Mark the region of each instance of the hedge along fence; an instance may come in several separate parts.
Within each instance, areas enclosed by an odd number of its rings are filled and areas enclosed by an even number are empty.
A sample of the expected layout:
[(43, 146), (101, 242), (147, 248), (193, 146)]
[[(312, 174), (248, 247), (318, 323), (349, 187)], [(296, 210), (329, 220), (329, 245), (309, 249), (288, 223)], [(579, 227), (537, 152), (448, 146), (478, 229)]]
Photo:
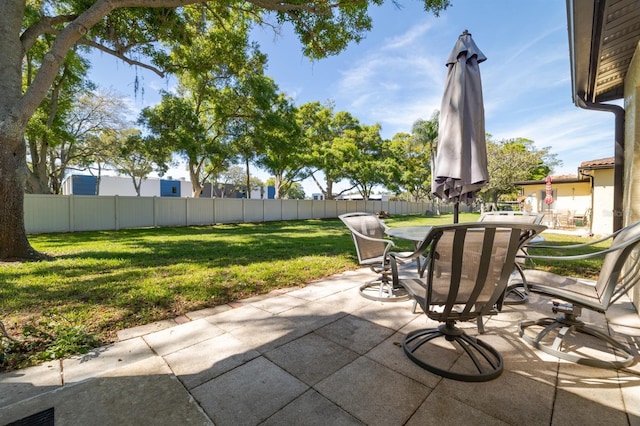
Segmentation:
[[(109, 230), (142, 227), (158, 227), (204, 225), (220, 223), (241, 223), (331, 218), (335, 218), (344, 213), (361, 211), (373, 213), (380, 211), (385, 211), (392, 215), (422, 214), (435, 208), (432, 202), (372, 201), (354, 200), (283, 200), (261, 199), (211, 198), (137, 197), (131, 196), (93, 196), (25, 194), (25, 224), (27, 233), (74, 232), (78, 231)], [(447, 212), (453, 207), (441, 204), (439, 211)]]

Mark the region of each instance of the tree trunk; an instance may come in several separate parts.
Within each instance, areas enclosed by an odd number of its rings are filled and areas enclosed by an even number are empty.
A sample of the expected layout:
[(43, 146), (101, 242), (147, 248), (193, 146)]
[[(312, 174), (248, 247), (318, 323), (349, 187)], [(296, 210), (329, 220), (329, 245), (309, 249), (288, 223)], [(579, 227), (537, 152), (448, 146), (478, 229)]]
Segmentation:
[(27, 192), (35, 194), (50, 194), (51, 192), (48, 182), (49, 182), (49, 174), (47, 168), (47, 159), (48, 145), (46, 135), (37, 141), (30, 141), (29, 145), (29, 149), (31, 160), (31, 164), (32, 170), (28, 177), (27, 184)]
[(326, 185), (326, 190), (325, 199), (328, 200), (332, 200), (334, 199), (333, 194), (333, 181), (328, 179), (327, 178)]
[(246, 177), (246, 185), (247, 199), (251, 199), (250, 177), (249, 158), (245, 157)]
[(27, 178), (26, 147), (22, 138), (15, 140), (7, 136), (4, 127), (0, 130), (0, 260), (33, 260), (40, 259), (44, 257), (33, 249), (27, 239), (24, 220), (24, 190)]
[(275, 190), (274, 199), (281, 199), (281, 190), (282, 184), (283, 182), (282, 177), (280, 174), (276, 173), (274, 177), (274, 184)]
[(194, 169), (194, 168), (190, 163), (189, 168), (189, 172), (192, 185), (193, 194), (192, 192), (192, 194), (193, 198), (199, 198), (201, 193), (203, 189), (203, 185), (201, 184), (200, 179), (199, 173), (195, 170)]
[[(2, 66), (0, 66), (0, 134), (0, 260), (21, 260), (39, 259), (44, 258), (30, 246), (26, 233), (24, 219), (24, 193), (28, 172), (26, 161), (26, 147), (24, 137), (27, 121), (37, 106), (36, 102), (25, 105), (27, 112), (22, 114), (14, 108), (22, 96), (22, 83), (21, 69), (23, 54), (19, 37), (25, 2), (8, 2), (2, 1), (0, 5), (0, 55), (2, 55)], [(38, 101), (42, 101), (42, 95)]]

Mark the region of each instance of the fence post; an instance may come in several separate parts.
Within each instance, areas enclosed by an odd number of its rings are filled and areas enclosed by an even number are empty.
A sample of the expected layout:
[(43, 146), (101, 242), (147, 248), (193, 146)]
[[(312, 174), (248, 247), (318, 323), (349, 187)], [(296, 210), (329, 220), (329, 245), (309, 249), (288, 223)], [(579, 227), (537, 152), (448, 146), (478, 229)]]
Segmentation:
[(74, 196), (73, 194), (69, 196), (69, 206), (68, 204), (69, 212), (69, 232), (74, 232), (75, 230), (75, 225), (74, 221), (75, 221), (74, 217), (75, 209)]
[(119, 221), (120, 211), (120, 207), (119, 196), (116, 194), (114, 197), (114, 224), (115, 230), (119, 230), (120, 228)]
[(185, 214), (185, 226), (189, 226), (190, 223), (189, 218), (189, 201), (188, 203), (189, 198), (185, 197), (184, 198), (185, 204), (184, 208)]
[(155, 196), (153, 196), (153, 227), (157, 227), (157, 218), (158, 212), (157, 197)]

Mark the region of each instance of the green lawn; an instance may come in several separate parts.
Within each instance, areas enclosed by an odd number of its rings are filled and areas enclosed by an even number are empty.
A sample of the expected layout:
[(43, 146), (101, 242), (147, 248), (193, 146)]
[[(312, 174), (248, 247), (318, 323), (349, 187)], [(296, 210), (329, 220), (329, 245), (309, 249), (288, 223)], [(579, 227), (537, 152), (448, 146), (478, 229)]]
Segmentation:
[[(0, 318), (13, 340), (0, 335), (0, 369), (9, 369), (76, 352), (114, 341), (118, 330), (180, 315), (190, 311), (218, 305), (285, 287), (301, 286), (311, 281), (358, 267), (354, 246), (346, 227), (337, 219), (249, 224), (234, 224), (194, 227), (163, 228), (34, 235), (29, 238), (34, 248), (52, 256), (53, 260), (34, 263), (5, 263), (0, 266)], [(439, 217), (399, 216), (385, 220), (389, 226), (452, 224), (452, 214)], [(598, 263), (585, 263), (573, 270), (567, 265), (555, 266), (565, 272), (591, 276), (599, 270)], [(581, 240), (564, 236), (553, 236), (549, 239), (571, 244)], [(461, 213), (460, 222), (477, 221), (479, 214)], [(410, 242), (399, 242), (398, 250), (409, 250)]]

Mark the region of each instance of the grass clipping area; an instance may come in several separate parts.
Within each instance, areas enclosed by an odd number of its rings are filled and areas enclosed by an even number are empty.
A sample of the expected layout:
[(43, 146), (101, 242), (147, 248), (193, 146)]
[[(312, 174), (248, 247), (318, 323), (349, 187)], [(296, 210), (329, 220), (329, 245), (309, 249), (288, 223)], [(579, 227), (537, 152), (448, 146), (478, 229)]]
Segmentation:
[[(30, 263), (5, 263), (0, 266), (0, 326), (0, 371), (6, 371), (82, 352), (116, 341), (116, 331), (178, 316), (196, 310), (219, 305), (282, 288), (301, 286), (315, 280), (358, 267), (354, 244), (345, 226), (337, 219), (250, 224), (232, 224), (195, 227), (159, 228), (34, 235), (29, 238), (34, 248), (51, 256), (53, 260)], [(452, 223), (451, 214), (438, 217), (400, 216), (385, 220), (389, 226), (428, 225)], [(600, 270), (597, 264), (581, 264), (575, 272), (588, 277)], [(460, 221), (476, 221), (479, 215), (461, 215)], [(406, 242), (399, 242), (398, 250), (410, 250)], [(563, 236), (562, 242), (574, 243), (577, 239)], [(563, 273), (574, 273), (564, 265)]]

